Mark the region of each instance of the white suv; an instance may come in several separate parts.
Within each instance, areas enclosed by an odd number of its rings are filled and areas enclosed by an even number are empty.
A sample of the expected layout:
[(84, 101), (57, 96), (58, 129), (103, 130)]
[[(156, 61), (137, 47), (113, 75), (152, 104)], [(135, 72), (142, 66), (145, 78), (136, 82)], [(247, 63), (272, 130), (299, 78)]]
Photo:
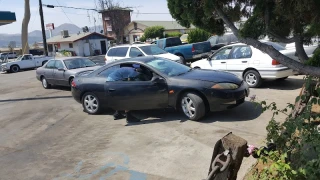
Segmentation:
[(167, 52), (155, 45), (145, 44), (135, 44), (133, 45), (128, 45), (118, 46), (110, 48), (106, 54), (105, 58), (105, 62), (108, 63), (113, 61), (122, 59), (138, 57), (145, 56), (150, 56), (161, 57), (172, 60), (173, 61), (179, 62), (180, 61), (180, 57), (173, 54)]

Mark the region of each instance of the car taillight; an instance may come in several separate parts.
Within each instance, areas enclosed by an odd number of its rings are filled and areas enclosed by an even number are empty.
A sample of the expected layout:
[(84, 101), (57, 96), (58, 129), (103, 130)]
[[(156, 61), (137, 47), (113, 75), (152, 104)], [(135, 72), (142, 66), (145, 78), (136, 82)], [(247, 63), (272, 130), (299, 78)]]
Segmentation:
[(107, 60), (106, 56), (105, 58), (104, 58), (106, 62)]
[(72, 80), (71, 85), (72, 87), (76, 87), (76, 83), (73, 81)]
[(273, 59), (272, 61), (272, 65), (279, 65), (280, 63), (276, 60)]
[(192, 52), (195, 52), (195, 49), (193, 45), (192, 48)]

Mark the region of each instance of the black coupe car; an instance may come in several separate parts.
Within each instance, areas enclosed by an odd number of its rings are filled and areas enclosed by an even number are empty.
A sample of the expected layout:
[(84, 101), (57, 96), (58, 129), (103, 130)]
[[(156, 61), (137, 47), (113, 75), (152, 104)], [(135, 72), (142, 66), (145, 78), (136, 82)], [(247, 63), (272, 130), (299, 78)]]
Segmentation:
[(208, 111), (219, 111), (235, 107), (244, 102), (245, 97), (249, 95), (249, 88), (247, 84), (236, 76), (230, 73), (218, 71), (193, 69), (181, 64), (162, 58), (152, 57), (142, 57), (116, 61), (108, 64), (90, 73), (81, 74), (77, 74), (72, 83), (72, 94), (75, 100), (82, 104), (85, 111), (90, 114), (97, 114), (107, 107), (116, 110), (141, 110), (158, 109), (171, 107), (178, 110), (181, 109), (186, 116), (192, 120), (200, 120)]

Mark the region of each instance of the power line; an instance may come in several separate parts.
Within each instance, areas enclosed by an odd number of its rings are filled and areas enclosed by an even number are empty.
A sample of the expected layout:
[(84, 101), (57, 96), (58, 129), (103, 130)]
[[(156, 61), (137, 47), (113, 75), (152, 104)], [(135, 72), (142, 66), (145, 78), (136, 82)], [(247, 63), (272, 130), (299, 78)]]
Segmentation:
[[(56, 0), (56, 1), (61, 8), (61, 9), (69, 21), (73, 24), (74, 24), (70, 19), (63, 9), (58, 1), (59, 0)], [(57, 5), (56, 7), (58, 7)], [(47, 7), (48, 7), (48, 6), (47, 5)]]

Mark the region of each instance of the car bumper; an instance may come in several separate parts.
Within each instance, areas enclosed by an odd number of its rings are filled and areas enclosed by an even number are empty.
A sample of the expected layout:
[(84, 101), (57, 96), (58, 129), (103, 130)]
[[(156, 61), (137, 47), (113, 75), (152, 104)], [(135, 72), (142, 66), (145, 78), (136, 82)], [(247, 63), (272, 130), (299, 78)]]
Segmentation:
[(192, 56), (192, 59), (197, 60), (198, 59), (202, 59), (203, 56), (209, 56), (212, 54), (210, 52), (206, 52), (206, 53), (197, 54)]
[(81, 101), (81, 91), (79, 89), (72, 87), (71, 90), (73, 98), (79, 103), (83, 103)]
[(210, 108), (210, 111), (220, 111), (233, 108), (245, 102), (245, 97), (249, 97), (250, 91), (249, 87), (246, 82), (243, 81), (242, 85), (237, 89), (235, 90), (223, 90), (207, 89), (205, 94), (206, 94)]
[(260, 74), (263, 79), (276, 79), (285, 77), (292, 76), (296, 74), (297, 73), (293, 71), (293, 70), (286, 67), (282, 67), (280, 68), (264, 69), (258, 70)]
[(1, 67), (1, 71), (4, 72), (8, 71), (9, 69), (8, 70), (7, 66), (3, 65)]

